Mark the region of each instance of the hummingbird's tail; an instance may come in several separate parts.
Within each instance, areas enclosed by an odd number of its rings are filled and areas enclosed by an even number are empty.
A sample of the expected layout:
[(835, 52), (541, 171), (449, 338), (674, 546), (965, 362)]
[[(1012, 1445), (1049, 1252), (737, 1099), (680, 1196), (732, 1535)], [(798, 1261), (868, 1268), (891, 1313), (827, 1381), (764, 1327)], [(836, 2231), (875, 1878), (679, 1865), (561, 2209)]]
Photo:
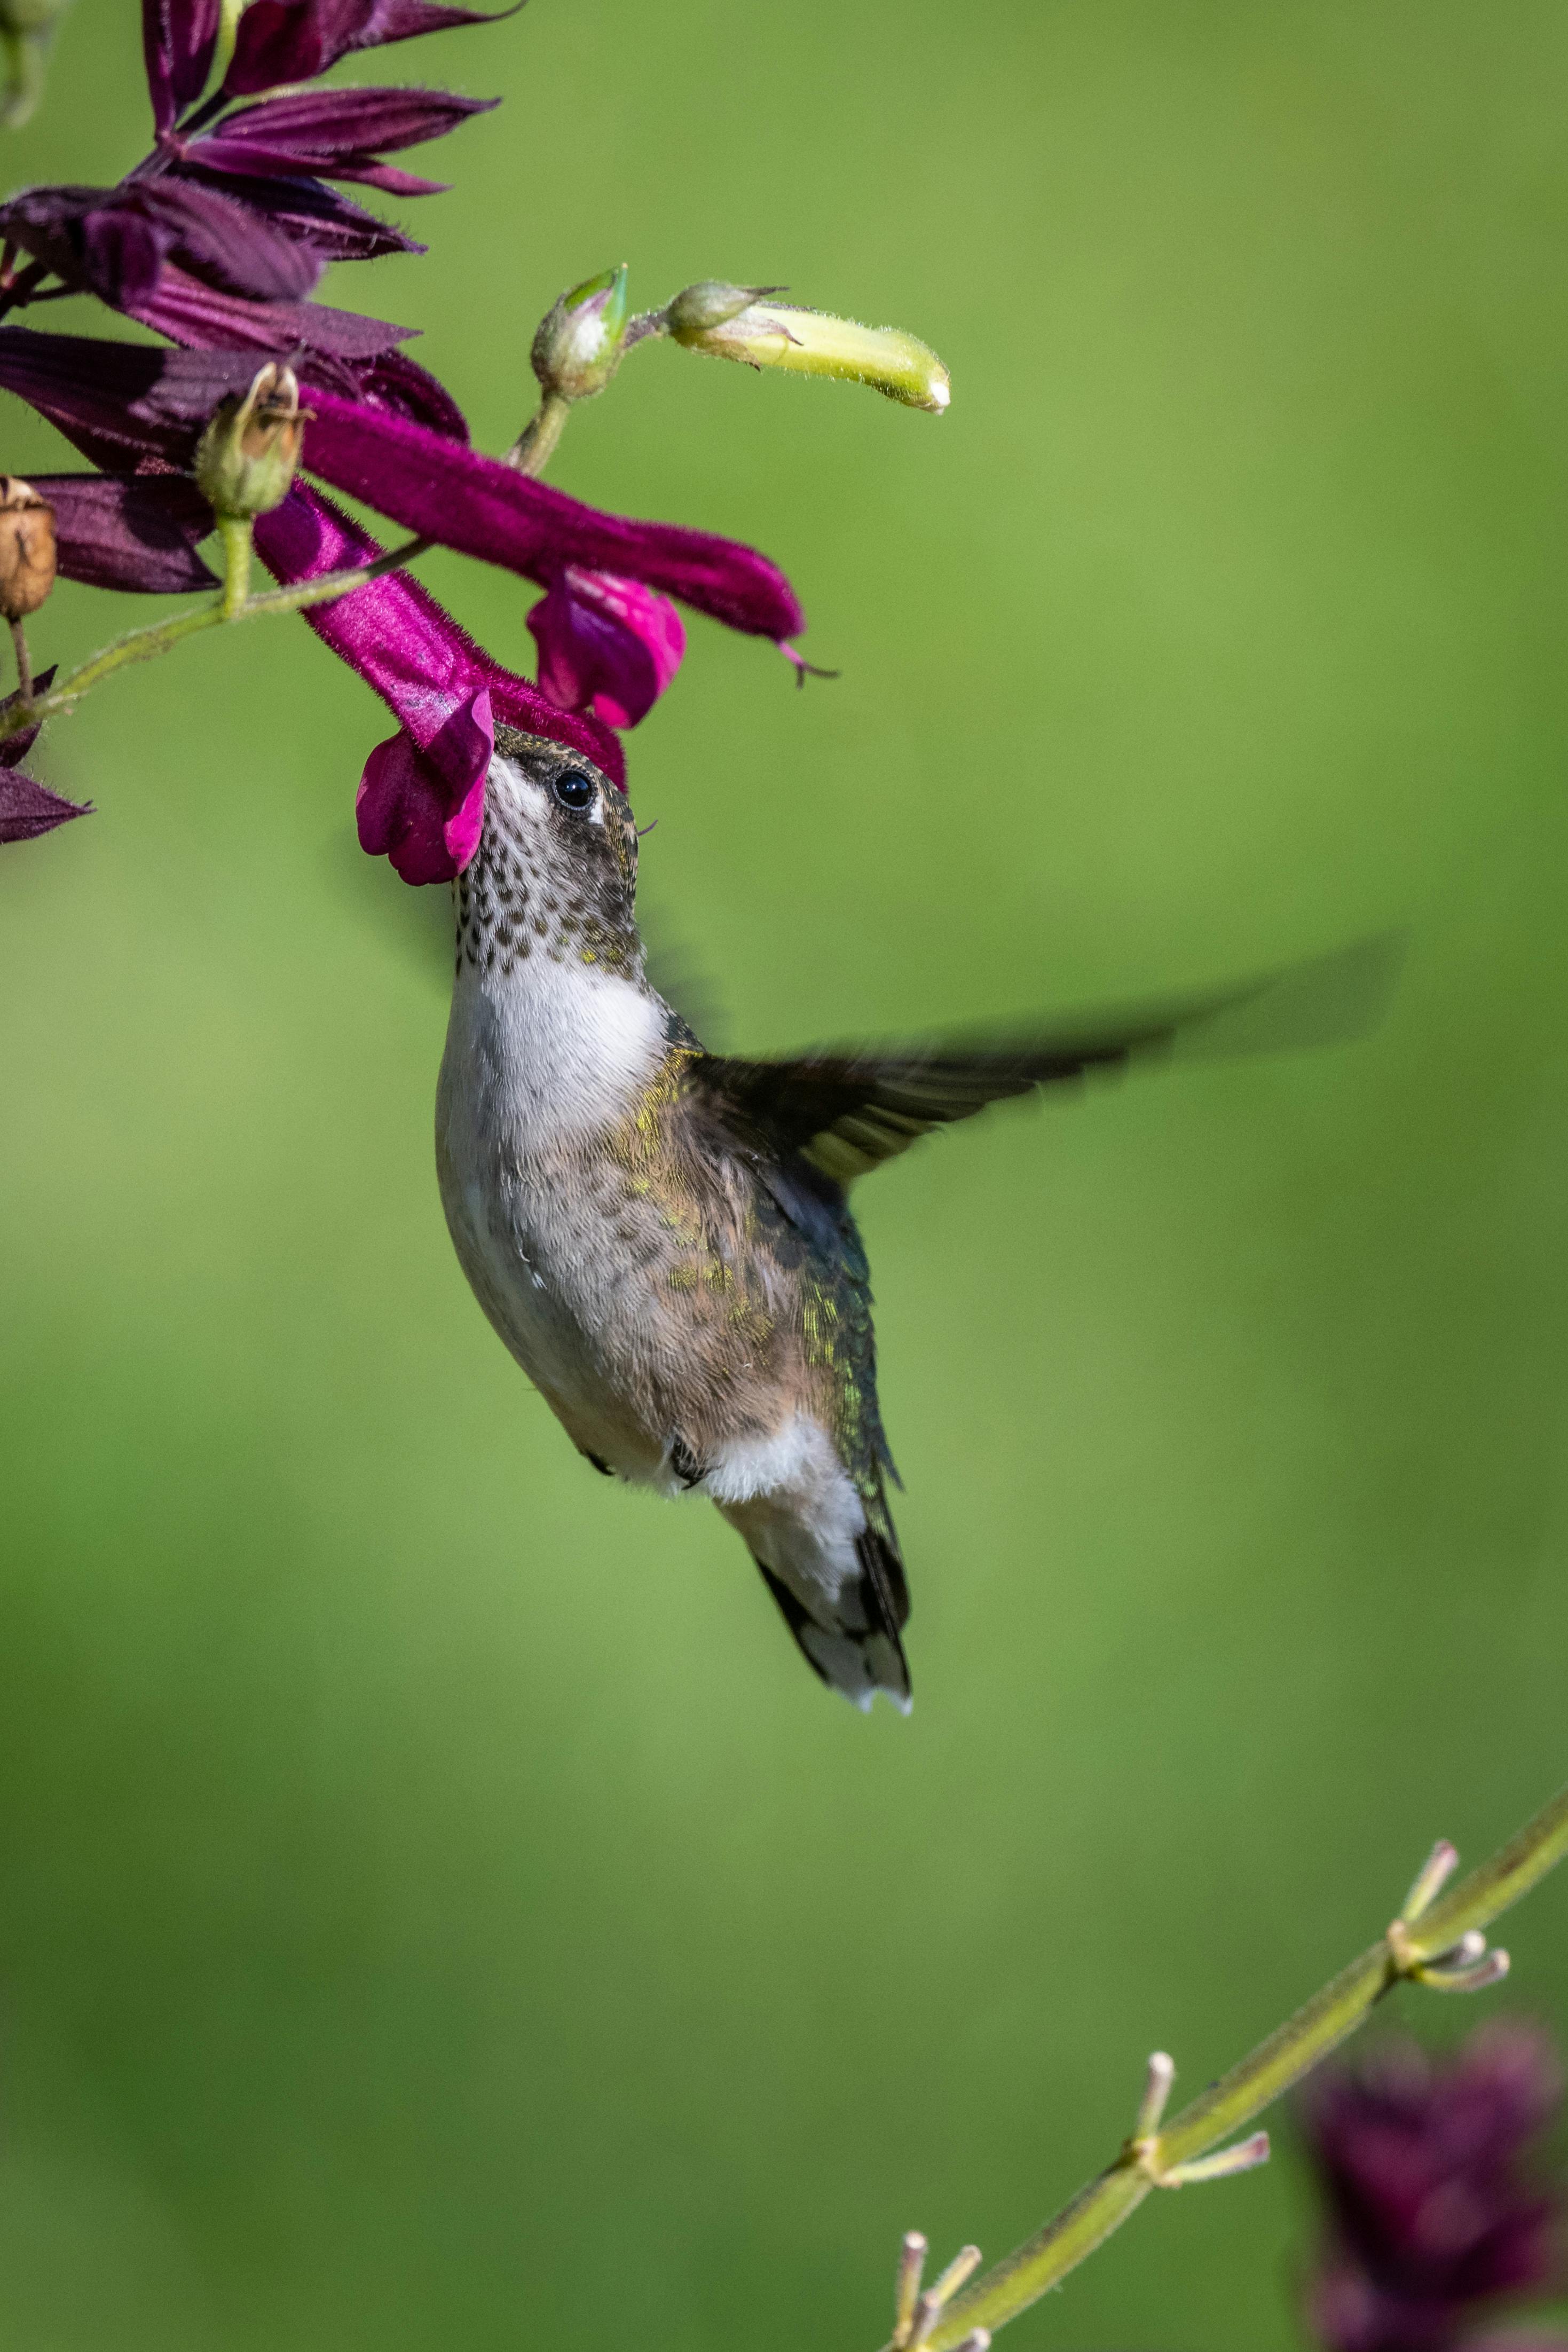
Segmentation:
[(912, 1705), (911, 1681), (899, 1633), (909, 1614), (909, 1594), (891, 1523), (883, 1533), (869, 1524), (853, 1544), (857, 1568), (830, 1592), (825, 1584), (813, 1591), (810, 1608), (754, 1551), (753, 1559), (806, 1661), (823, 1682), (866, 1712), (880, 1689), (905, 1714)]

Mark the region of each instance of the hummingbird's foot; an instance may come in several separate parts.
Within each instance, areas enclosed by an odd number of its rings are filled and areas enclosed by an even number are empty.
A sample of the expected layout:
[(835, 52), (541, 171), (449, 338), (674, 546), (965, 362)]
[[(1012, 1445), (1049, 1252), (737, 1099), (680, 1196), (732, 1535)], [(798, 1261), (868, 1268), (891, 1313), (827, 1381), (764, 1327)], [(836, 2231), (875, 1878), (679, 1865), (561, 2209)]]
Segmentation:
[[(894, 2332), (883, 2352), (918, 2352), (927, 2345), (948, 2303), (981, 2263), (978, 2247), (964, 2247), (929, 2289), (921, 2292), (927, 2242), (922, 2233), (912, 2231), (904, 2238), (896, 2278)], [(956, 2348), (956, 2352), (987, 2352), (991, 2341), (990, 2332), (983, 2327), (972, 2330)]]
[(613, 1477), (615, 1474), (612, 1465), (600, 1455), (588, 1448), (579, 1448), (581, 1454), (600, 1474), (608, 1477)]

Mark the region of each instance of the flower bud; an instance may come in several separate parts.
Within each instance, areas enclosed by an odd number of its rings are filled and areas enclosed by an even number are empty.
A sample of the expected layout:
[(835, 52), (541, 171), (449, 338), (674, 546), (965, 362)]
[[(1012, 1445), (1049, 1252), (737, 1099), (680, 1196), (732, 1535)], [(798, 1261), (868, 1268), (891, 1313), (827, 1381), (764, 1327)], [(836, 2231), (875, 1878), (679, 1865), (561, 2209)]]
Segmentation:
[(688, 288), (671, 303), (665, 318), (671, 336), (687, 348), (749, 364), (864, 383), (897, 402), (937, 414), (946, 409), (951, 397), (949, 373), (934, 352), (914, 337), (892, 327), (873, 329), (819, 311), (756, 300), (741, 289), (708, 282)]
[(627, 312), (627, 267), (622, 263), (562, 295), (541, 322), (532, 344), (531, 363), (545, 395), (573, 402), (603, 391), (617, 369), (623, 352)]
[(258, 371), (246, 394), (228, 396), (214, 411), (200, 439), (193, 466), (197, 483), (220, 520), (247, 519), (274, 509), (287, 495), (299, 459), (303, 425), (309, 413), (299, 407), (298, 382), (291, 368), (270, 362)]
[(49, 594), (56, 578), (57, 556), (54, 509), (28, 484), (17, 477), (0, 476), (0, 614), (8, 622), (21, 621), (37, 610)]

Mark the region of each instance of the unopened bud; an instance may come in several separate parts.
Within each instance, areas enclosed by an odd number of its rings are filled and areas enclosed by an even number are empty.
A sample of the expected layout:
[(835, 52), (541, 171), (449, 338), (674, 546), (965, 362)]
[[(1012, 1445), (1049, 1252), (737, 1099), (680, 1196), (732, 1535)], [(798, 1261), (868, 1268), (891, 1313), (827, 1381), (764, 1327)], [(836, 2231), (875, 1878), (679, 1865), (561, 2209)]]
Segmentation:
[(231, 395), (220, 404), (204, 429), (195, 455), (194, 470), (198, 485), (220, 520), (247, 519), (274, 509), (287, 493), (299, 459), (303, 427), (309, 413), (299, 407), (298, 382), (291, 368), (270, 362), (256, 373), (246, 394)]
[(570, 402), (595, 395), (603, 390), (616, 371), (624, 350), (627, 315), (627, 267), (622, 263), (562, 295), (541, 322), (531, 345), (531, 362), (544, 394)]
[(870, 328), (818, 311), (748, 299), (737, 310), (728, 303), (746, 290), (706, 282), (688, 289), (671, 304), (666, 316), (670, 335), (687, 348), (749, 364), (864, 383), (897, 402), (935, 413), (945, 411), (951, 396), (948, 373), (934, 352), (911, 335), (893, 328)]
[(17, 477), (0, 476), (0, 614), (8, 622), (21, 621), (37, 610), (48, 596), (56, 579), (57, 551), (54, 509), (28, 483)]

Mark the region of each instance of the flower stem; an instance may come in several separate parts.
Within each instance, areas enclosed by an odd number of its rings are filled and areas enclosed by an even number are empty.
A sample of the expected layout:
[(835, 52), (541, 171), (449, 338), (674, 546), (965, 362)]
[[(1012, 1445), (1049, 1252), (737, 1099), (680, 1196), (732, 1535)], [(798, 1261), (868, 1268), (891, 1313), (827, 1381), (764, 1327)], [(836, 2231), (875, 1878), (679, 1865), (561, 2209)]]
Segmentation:
[(252, 557), (253, 526), (250, 517), (219, 516), (218, 529), (225, 557), (225, 576), (222, 595), (222, 618), (226, 621), (238, 617), (247, 603)]
[(12, 620), (9, 625), (17, 666), (19, 697), (22, 704), (30, 711), (33, 702), (34, 686), (32, 667), (24, 622), (20, 618)]
[(930, 2338), (930, 2352), (953, 2352), (976, 2327), (1000, 2327), (1055, 2285), (1124, 2221), (1160, 2182), (1250, 2121), (1359, 2027), (1385, 1992), (1451, 1950), (1466, 1934), (1483, 1929), (1568, 1855), (1568, 1789), (1562, 1790), (1495, 1855), (1412, 1921), (1398, 1922), (1246, 2058), (1193, 2101), (1155, 2137), (1128, 2142), (1113, 2164), (1028, 2241), (953, 2299)]
[(570, 414), (570, 404), (558, 394), (546, 394), (538, 410), (502, 461), (530, 477), (541, 476), (557, 446)]

